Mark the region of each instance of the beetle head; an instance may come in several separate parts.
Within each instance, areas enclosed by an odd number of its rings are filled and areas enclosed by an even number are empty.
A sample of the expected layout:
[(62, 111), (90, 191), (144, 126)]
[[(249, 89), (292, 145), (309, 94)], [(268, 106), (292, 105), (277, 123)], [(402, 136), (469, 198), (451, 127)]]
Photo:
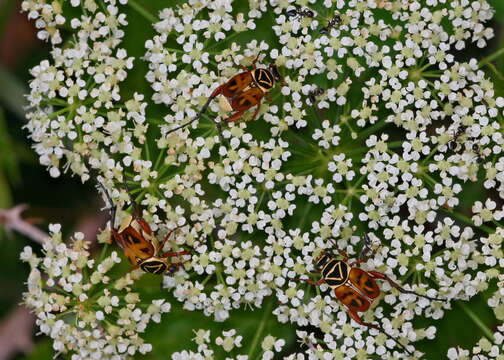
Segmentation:
[(166, 273), (170, 274), (170, 275), (175, 273), (176, 271), (177, 273), (178, 267), (176, 264), (170, 264), (167, 269), (166, 272)]
[(319, 271), (321, 271), (324, 267), (331, 259), (332, 258), (330, 254), (324, 251), (322, 251), (322, 252), (318, 257), (314, 259), (315, 261), (314, 267)]

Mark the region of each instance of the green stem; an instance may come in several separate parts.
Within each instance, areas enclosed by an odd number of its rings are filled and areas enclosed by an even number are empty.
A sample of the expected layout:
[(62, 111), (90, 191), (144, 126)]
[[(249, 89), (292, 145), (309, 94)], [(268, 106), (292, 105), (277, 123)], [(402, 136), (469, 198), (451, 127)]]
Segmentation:
[[(242, 33), (240, 32), (236, 32), (238, 31), (234, 32), (230, 35), (226, 37), (223, 41), (216, 42), (212, 45), (207, 48), (207, 52), (212, 49), (219, 45), (220, 45), (224, 42), (227, 42)], [(211, 36), (210, 39), (212, 38)]]
[(146, 158), (149, 162), (151, 159), (150, 149), (149, 146), (148, 141), (146, 141), (145, 143), (144, 150), (145, 148)]
[(225, 286), (226, 286), (226, 283), (219, 267), (216, 267), (215, 273), (217, 277), (219, 283)]
[(48, 119), (51, 119), (67, 112), (71, 111), (72, 107), (73, 106), (68, 106), (52, 113), (47, 116)]
[(134, 0), (129, 0), (128, 3), (129, 6), (151, 23), (154, 23), (158, 21), (158, 19), (146, 9), (141, 5)]
[(107, 243), (106, 242), (102, 248), (98, 262), (99, 265), (103, 260), (107, 252), (107, 251), (109, 244)]
[(423, 71), (424, 70), (432, 65), (429, 63), (426, 64), (420, 68), (419, 67), (419, 72), (422, 73)]
[(310, 202), (306, 207), (300, 223), (299, 225), (299, 229), (303, 229), (305, 222), (308, 216), (309, 211), (310, 212), (313, 205), (314, 204)]
[(256, 352), (256, 348), (258, 344), (259, 340), (260, 337), (263, 331), (270, 313), (273, 302), (273, 300), (270, 300), (263, 314), (263, 316), (256, 332), (249, 351), (248, 355), (248, 359), (252, 359), (252, 355)]
[(256, 203), (254, 212), (257, 213), (257, 212), (260, 208), (260, 206), (261, 206), (264, 199), (264, 196), (266, 193), (268, 191), (263, 189), (262, 193), (258, 202)]
[(492, 332), (475, 313), (470, 310), (463, 302), (459, 301), (457, 303), (466, 314), (482, 331), (488, 339), (489, 338), (492, 342), (496, 342), (494, 336)]
[[(371, 149), (367, 147), (361, 147), (357, 148), (353, 147), (352, 148), (347, 150), (345, 148), (342, 152), (346, 154), (347, 156), (350, 155), (365, 153)], [(387, 147), (388, 149), (392, 149), (401, 147), (404, 142), (405, 141), (393, 141), (395, 142), (391, 142), (387, 143)]]
[(163, 158), (163, 156), (166, 152), (164, 148), (158, 150), (160, 151), (157, 158), (155, 162), (154, 169), (154, 170), (158, 170), (161, 164), (161, 162)]
[(494, 234), (495, 230), (491, 228), (484, 225), (479, 226), (479, 227), (475, 225), (473, 221), (468, 217), (462, 214), (452, 211), (449, 210), (444, 207), (440, 207), (440, 209), (454, 217), (459, 220), (467, 224), (477, 228), (489, 234)]
[(205, 286), (205, 285), (211, 278), (213, 274), (208, 274), (204, 280), (202, 281), (201, 285), (204, 286)]
[[(347, 191), (347, 193), (344, 198), (340, 203), (344, 205), (346, 205), (346, 202), (352, 199), (353, 197), (358, 195), (358, 188), (364, 180), (366, 177), (366, 175), (362, 175), (357, 181), (354, 185), (349, 187), (348, 190), (352, 189), (355, 191)], [(351, 210), (349, 204), (348, 208)]]
[(435, 186), (438, 182), (429, 175), (427, 173), (423, 173), (422, 175), (421, 173), (421, 177), (423, 177), (426, 181), (431, 183), (432, 186)]
[(504, 80), (504, 77), (498, 70), (495, 66), (495, 65), (489, 62), (485, 62), (485, 65), (489, 67), (500, 80)]
[(433, 155), (437, 153), (439, 145), (438, 145), (434, 147), (425, 159), (421, 160), (420, 164), (423, 166), (427, 162), (431, 159)]
[(382, 128), (390, 124), (384, 121), (386, 120), (382, 120), (378, 122), (360, 132), (358, 137), (354, 140), (352, 141), (353, 145), (358, 143), (362, 140), (366, 138), (371, 134), (375, 133)]
[(481, 60), (480, 59), (479, 65), (481, 66), (485, 64), (485, 63), (489, 63), (496, 59), (497, 58), (502, 55), (504, 55), (504, 48), (502, 48), (492, 54)]

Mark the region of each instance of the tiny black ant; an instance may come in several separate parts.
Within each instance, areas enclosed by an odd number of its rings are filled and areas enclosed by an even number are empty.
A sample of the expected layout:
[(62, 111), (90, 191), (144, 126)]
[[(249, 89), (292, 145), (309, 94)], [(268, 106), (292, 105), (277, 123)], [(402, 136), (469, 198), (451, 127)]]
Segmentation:
[(319, 96), (323, 94), (324, 92), (324, 90), (320, 88), (316, 87), (318, 88), (316, 88), (312, 90), (308, 93), (308, 98), (310, 101), (311, 105), (314, 105), (316, 102), (316, 96)]
[(298, 8), (300, 7), (293, 9), (287, 11), (286, 13), (287, 17), (294, 18), (300, 18), (304, 17), (313, 18), (315, 17), (315, 13), (311, 10), (306, 8)]
[(327, 26), (323, 27), (319, 30), (319, 33), (323, 34), (327, 34), (330, 30), (331, 28), (335, 28), (336, 26), (341, 24), (342, 20), (340, 15), (338, 14), (337, 14), (328, 22)]
[(457, 146), (457, 142), (460, 136), (467, 130), (467, 126), (463, 125), (460, 125), (456, 131), (452, 140), (448, 142), (448, 148), (453, 151), (454, 150), (455, 150)]
[(484, 159), (482, 154), (481, 149), (479, 145), (475, 143), (473, 143), (472, 148), (474, 152), (477, 156), (476, 161), (479, 165), (480, 164), (482, 163)]

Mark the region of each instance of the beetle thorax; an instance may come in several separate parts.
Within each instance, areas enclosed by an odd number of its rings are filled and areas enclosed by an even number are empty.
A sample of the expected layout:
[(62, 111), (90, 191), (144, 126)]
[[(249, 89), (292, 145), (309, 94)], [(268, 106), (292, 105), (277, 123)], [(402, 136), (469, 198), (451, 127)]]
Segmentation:
[(257, 68), (252, 71), (252, 77), (256, 86), (258, 87), (265, 93), (272, 89), (274, 85), (275, 81), (274, 77), (269, 70), (262, 68)]
[(154, 274), (161, 274), (163, 273), (167, 270), (168, 266), (166, 260), (166, 259), (154, 256), (147, 259), (146, 259), (139, 264), (140, 269), (146, 272)]
[(332, 288), (340, 286), (346, 283), (348, 279), (351, 268), (347, 263), (341, 260), (337, 260), (333, 258), (327, 262), (324, 266), (321, 271), (323, 277), (326, 283)]

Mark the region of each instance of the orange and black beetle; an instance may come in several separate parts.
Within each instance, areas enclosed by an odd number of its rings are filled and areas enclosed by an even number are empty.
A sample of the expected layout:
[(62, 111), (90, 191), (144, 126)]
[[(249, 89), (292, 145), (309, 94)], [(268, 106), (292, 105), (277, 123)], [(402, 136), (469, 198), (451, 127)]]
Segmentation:
[(256, 118), (259, 112), (262, 99), (274, 86), (276, 81), (283, 81), (275, 64), (270, 64), (268, 68), (257, 68), (255, 65), (258, 59), (259, 55), (253, 61), (251, 70), (244, 66), (239, 66), (244, 71), (237, 74), (214, 90), (197, 116), (192, 120), (187, 123), (168, 131), (167, 134), (189, 125), (200, 117), (207, 109), (214, 98), (219, 95), (223, 95), (229, 106), (226, 107), (235, 112), (224, 121), (233, 122), (239, 119), (246, 111), (254, 106), (258, 106), (253, 116), (252, 120)]
[(154, 274), (174, 274), (185, 262), (169, 262), (168, 257), (177, 257), (191, 254), (187, 251), (173, 252), (162, 252), (164, 245), (174, 230), (167, 235), (162, 242), (159, 242), (149, 225), (145, 220), (136, 214), (137, 212), (134, 205), (134, 215), (129, 215), (124, 218), (119, 228), (115, 228), (116, 211), (111, 198), (103, 186), (103, 190), (109, 201), (111, 206), (111, 230), (113, 239), (124, 252), (125, 255), (134, 266), (131, 270), (140, 269), (146, 272)]
[[(405, 289), (388, 277), (387, 275), (377, 271), (365, 271), (355, 266), (366, 261), (371, 256), (359, 256), (359, 259), (349, 263), (349, 257), (345, 251), (337, 250), (344, 259), (338, 260), (330, 253), (323, 251), (315, 260), (315, 272), (322, 274), (322, 278), (318, 281), (302, 279), (294, 279), (304, 281), (310, 284), (319, 286), (325, 283), (333, 290), (336, 297), (345, 307), (351, 318), (361, 325), (377, 329), (388, 335), (379, 323), (369, 323), (362, 320), (358, 313), (367, 311), (372, 303), (377, 299), (380, 294), (380, 288), (375, 280), (384, 280), (402, 293), (408, 293), (423, 297), (430, 300), (444, 301), (442, 299), (425, 296), (409, 290)], [(367, 244), (369, 241), (366, 235), (365, 237), (366, 245), (362, 253), (370, 252)], [(396, 341), (406, 352), (410, 353), (403, 345)]]

